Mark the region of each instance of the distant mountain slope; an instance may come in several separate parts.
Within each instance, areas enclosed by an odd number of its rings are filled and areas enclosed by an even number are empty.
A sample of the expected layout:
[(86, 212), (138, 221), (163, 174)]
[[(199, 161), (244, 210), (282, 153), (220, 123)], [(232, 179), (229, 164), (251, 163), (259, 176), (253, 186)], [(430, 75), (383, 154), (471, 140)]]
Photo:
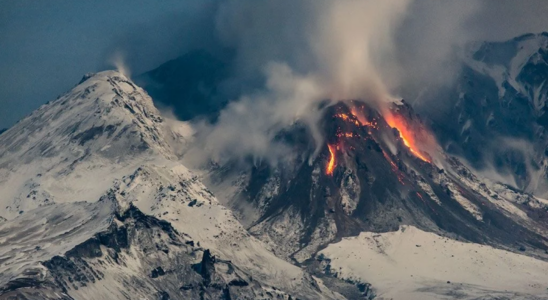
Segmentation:
[(465, 62), (454, 85), (435, 94), (425, 94), (420, 101), (415, 104), (416, 108), (431, 119), (438, 139), (446, 150), (450, 153), (462, 156), (476, 168), (484, 171), (488, 174), (498, 173), (499, 178), (516, 187), (543, 197), (548, 194), (548, 164), (547, 153), (548, 139), (546, 133), (548, 122), (548, 107), (546, 102), (548, 95), (548, 87), (545, 83), (548, 77), (548, 33), (526, 35), (504, 42), (486, 42), (470, 45), (465, 58)]
[(0, 249), (2, 263), (0, 267), (0, 298), (83, 299), (183, 299), (187, 298), (218, 299), (287, 299), (291, 296), (306, 299), (339, 299), (343, 297), (332, 292), (303, 270), (274, 256), (263, 243), (251, 236), (232, 215), (231, 211), (222, 206), (190, 171), (179, 163), (176, 148), (185, 144), (184, 132), (174, 129), (161, 117), (146, 92), (120, 73), (108, 71), (85, 77), (79, 85), (62, 97), (43, 106), (0, 136), (0, 204), (5, 208), (0, 213), (5, 220), (0, 223)]

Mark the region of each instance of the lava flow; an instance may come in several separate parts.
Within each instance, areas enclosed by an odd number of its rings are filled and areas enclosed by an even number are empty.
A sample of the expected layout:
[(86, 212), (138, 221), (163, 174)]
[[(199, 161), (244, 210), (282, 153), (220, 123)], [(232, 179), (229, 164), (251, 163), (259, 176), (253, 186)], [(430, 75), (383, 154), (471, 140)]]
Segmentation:
[(327, 166), (326, 173), (328, 175), (332, 175), (335, 165), (335, 150), (332, 145), (328, 144), (328, 148), (330, 153), (330, 158), (329, 162)]
[(389, 126), (398, 130), (400, 137), (405, 145), (410, 151), (413, 154), (420, 159), (426, 162), (430, 162), (430, 160), (422, 154), (421, 154), (416, 145), (416, 142), (414, 138), (413, 132), (408, 129), (404, 121), (395, 116), (389, 113), (385, 118), (385, 119)]

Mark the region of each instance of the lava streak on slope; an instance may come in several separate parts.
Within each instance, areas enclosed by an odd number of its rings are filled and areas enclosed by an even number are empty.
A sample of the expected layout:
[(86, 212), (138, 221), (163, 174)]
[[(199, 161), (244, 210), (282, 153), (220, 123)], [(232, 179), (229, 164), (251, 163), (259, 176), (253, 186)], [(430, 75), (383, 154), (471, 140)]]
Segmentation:
[(421, 153), (417, 146), (414, 133), (407, 127), (406, 122), (399, 117), (390, 113), (385, 116), (386, 121), (389, 126), (398, 130), (400, 138), (401, 138), (404, 144), (410, 151), (414, 155), (420, 159), (426, 162), (432, 162), (428, 158)]
[(335, 151), (334, 146), (333, 146), (329, 144), (327, 145), (330, 153), (330, 159), (327, 166), (326, 170), (326, 174), (328, 175), (332, 175), (335, 165)]

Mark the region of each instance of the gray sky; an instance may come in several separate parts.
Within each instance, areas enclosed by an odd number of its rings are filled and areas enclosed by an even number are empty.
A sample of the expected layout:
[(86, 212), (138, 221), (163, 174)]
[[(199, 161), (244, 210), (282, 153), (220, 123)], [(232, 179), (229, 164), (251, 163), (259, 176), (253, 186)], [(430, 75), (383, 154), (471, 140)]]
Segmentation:
[[(70, 89), (87, 72), (112, 68), (109, 62), (117, 52), (124, 55), (133, 73), (139, 73), (152, 68), (191, 49), (210, 46), (216, 43), (215, 19), (217, 0), (164, 0), (160, 1), (130, 0), (102, 0), (86, 1), (61, 0), (51, 1), (27, 0), (0, 0), (0, 128), (10, 126), (39, 106)], [(439, 52), (436, 47), (447, 44), (446, 39), (462, 42), (473, 39), (505, 39), (527, 32), (548, 31), (548, 0), (465, 0), (459, 1), (417, 0), (408, 12), (407, 17), (414, 26), (407, 26), (411, 39), (427, 45), (432, 53)]]

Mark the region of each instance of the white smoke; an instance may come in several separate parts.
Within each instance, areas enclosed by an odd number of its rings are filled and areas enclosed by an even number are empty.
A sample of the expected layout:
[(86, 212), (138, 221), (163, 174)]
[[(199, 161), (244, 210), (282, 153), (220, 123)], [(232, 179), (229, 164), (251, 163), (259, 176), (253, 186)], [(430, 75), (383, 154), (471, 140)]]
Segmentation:
[(213, 126), (207, 123), (201, 123), (196, 126), (201, 135), (206, 139), (188, 154), (195, 159), (201, 156), (204, 150), (216, 161), (220, 161), (224, 159), (252, 155), (268, 159), (275, 159), (284, 153), (284, 144), (277, 144), (274, 140), (275, 135), (282, 129), (297, 120), (303, 120), (311, 125), (316, 120), (310, 120), (312, 104), (323, 95), (323, 90), (312, 78), (294, 74), (290, 68), (284, 64), (272, 63), (266, 67), (265, 72), (268, 79), (265, 90), (249, 95), (245, 95), (237, 101), (230, 103), (227, 108), (223, 110), (217, 123)]
[(110, 57), (110, 62), (116, 69), (119, 72), (128, 78), (131, 78), (131, 72), (129, 66), (126, 64), (125, 59), (125, 55), (122, 51), (118, 50)]

